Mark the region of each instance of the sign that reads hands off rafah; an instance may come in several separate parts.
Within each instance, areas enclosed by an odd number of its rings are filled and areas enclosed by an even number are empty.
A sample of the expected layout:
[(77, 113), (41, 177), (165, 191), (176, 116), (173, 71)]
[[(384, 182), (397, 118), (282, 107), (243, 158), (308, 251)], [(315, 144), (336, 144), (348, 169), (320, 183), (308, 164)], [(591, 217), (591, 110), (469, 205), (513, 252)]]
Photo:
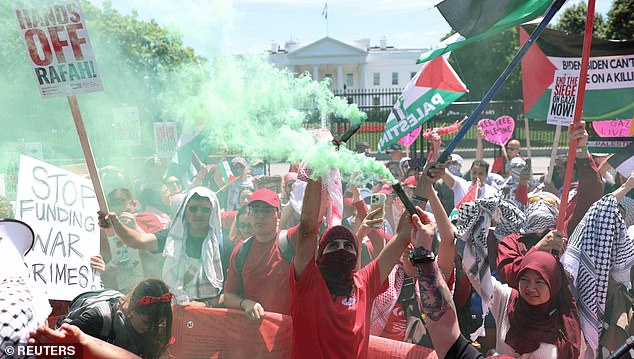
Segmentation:
[(33, 70), (36, 82), (43, 97), (68, 96), (88, 92), (99, 91), (103, 90), (90, 42), (83, 15), (78, 1), (51, 1), (33, 0), (15, 8), (15, 13), (18, 23), (21, 36), (25, 43), (28, 58)]
[(89, 180), (46, 163), (26, 156), (21, 156), (18, 183), (16, 206), (16, 217), (27, 223), (34, 229), (35, 241), (32, 249), (25, 258), (31, 270), (30, 274), (34, 281), (45, 284), (50, 299), (70, 300), (80, 293), (101, 288), (100, 276), (90, 265), (90, 257), (99, 254), (99, 230), (97, 216), (98, 206), (94, 190)]

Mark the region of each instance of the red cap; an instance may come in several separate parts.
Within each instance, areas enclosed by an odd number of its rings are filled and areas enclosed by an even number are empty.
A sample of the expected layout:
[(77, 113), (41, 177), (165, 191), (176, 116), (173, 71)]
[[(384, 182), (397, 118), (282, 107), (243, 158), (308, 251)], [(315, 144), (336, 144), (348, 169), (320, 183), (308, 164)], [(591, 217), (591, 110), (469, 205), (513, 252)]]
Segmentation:
[(416, 180), (414, 176), (410, 176), (406, 178), (402, 183), (404, 185), (412, 186), (416, 186)]
[(278, 197), (276, 193), (269, 189), (264, 188), (254, 192), (251, 197), (248, 204), (249, 205), (257, 201), (261, 201), (267, 203), (267, 204), (280, 210), (280, 202)]

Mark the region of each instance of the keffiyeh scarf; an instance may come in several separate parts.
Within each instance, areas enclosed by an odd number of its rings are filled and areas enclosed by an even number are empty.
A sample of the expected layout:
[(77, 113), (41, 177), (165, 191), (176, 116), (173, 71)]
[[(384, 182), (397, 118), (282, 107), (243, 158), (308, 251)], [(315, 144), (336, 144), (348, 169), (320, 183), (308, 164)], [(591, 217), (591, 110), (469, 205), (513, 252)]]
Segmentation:
[(608, 194), (595, 203), (588, 211), (574, 231), (562, 256), (561, 261), (571, 278), (571, 286), (577, 300), (582, 329), (592, 349), (596, 352), (603, 324), (601, 320), (604, 314), (607, 297), (608, 280), (610, 275), (617, 281), (629, 286), (629, 271), (634, 262), (634, 241), (628, 236), (624, 222), (618, 210), (616, 198), (612, 195)]
[[(404, 282), (405, 274), (401, 264), (397, 264), (390, 273), (388, 277), (388, 288), (382, 293), (377, 296), (373, 304), (371, 315), (370, 328), (370, 334), (377, 336), (381, 335), (395, 306), (398, 305), (398, 300)], [(415, 285), (415, 289), (420, 308), (421, 308), (419, 286)]]
[(457, 229), (458, 240), (462, 242), (464, 247), (462, 255), (462, 265), (474, 288), (482, 298), (483, 325), (470, 336), (472, 340), (484, 334), (484, 318), (488, 312), (493, 294), (493, 284), (491, 276), (487, 244), (487, 236), (492, 223), (496, 222), (495, 236), (499, 240), (510, 234), (515, 233), (524, 222), (525, 218), (523, 212), (510, 203), (502, 200), (498, 197), (479, 199), (474, 202), (465, 203), (460, 206)]
[[(182, 286), (192, 299), (201, 298), (205, 299), (218, 296), (222, 290), (224, 278), (221, 261), (220, 244), (222, 237), (219, 200), (212, 191), (204, 187), (195, 187), (189, 191), (179, 207), (169, 230), (163, 253), (165, 257), (162, 276), (164, 280), (173, 290)], [(188, 226), (184, 213), (188, 202), (195, 193), (210, 200), (212, 206), (207, 237), (203, 240), (201, 258), (193, 280), (185, 283), (186, 274), (192, 267), (192, 262), (186, 253), (186, 242), (188, 234)]]

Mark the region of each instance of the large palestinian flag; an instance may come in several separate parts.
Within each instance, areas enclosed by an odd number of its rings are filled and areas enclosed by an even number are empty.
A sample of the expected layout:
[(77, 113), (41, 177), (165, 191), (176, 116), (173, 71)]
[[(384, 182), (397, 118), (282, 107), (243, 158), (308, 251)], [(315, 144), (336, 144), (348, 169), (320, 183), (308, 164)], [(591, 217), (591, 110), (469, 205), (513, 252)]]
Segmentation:
[[(610, 41), (593, 38), (583, 110), (583, 120), (623, 119), (631, 118), (634, 111), (634, 41)], [(522, 60), (522, 81), (524, 104), (524, 113), (530, 118), (546, 119), (555, 70), (572, 70), (579, 71), (583, 44), (583, 35), (569, 34), (547, 28), (537, 40)], [(520, 26), (520, 40), (522, 45), (537, 26), (533, 24)]]
[(409, 82), (397, 100), (387, 120), (384, 132), (381, 137), (378, 148), (379, 152), (387, 148), (409, 133), (418, 128), (440, 111), (467, 92), (466, 87), (444, 57), (438, 57), (433, 60), (425, 63), (420, 70)]

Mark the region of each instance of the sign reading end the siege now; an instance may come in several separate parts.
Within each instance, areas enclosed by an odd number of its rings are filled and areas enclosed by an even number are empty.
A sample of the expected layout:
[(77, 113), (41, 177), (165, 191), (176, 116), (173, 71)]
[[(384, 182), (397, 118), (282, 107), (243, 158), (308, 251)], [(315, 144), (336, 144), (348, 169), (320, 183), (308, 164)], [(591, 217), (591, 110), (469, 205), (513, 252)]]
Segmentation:
[(42, 97), (69, 96), (87, 92), (101, 91), (103, 89), (83, 15), (78, 1), (30, 2), (27, 6), (17, 7), (15, 11), (21, 36), (25, 44), (28, 58), (33, 70), (35, 79)]
[(579, 79), (579, 72), (572, 70), (556, 70), (554, 75), (553, 84), (547, 118), (548, 124), (567, 126), (573, 122), (576, 102)]

